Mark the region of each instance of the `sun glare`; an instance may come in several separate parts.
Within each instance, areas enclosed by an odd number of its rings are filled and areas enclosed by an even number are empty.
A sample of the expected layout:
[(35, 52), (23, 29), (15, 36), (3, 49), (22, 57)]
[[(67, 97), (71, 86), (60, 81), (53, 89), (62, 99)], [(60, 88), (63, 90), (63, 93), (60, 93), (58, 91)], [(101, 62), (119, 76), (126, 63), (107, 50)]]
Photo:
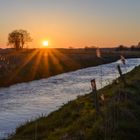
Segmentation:
[(50, 43), (46, 40), (42, 42), (42, 45), (45, 47), (47, 47), (49, 44)]

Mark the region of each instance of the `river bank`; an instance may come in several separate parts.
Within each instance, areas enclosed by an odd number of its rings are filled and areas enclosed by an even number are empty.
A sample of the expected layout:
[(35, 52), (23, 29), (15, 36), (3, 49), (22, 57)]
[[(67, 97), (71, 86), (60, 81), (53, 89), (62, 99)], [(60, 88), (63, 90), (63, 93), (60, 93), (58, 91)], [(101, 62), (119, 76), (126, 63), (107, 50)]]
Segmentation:
[[(34, 140), (35, 136), (39, 140), (72, 140), (70, 139), (79, 140), (102, 140), (106, 138), (107, 140), (111, 139), (128, 140), (137, 140), (140, 136), (140, 127), (139, 129), (140, 121), (140, 104), (139, 106), (140, 98), (140, 93), (139, 95), (140, 88), (139, 84), (140, 78), (140, 66), (125, 76), (127, 80), (128, 85), (124, 88), (119, 88), (122, 86), (121, 83), (116, 85), (115, 83), (104, 88), (98, 91), (98, 94), (105, 94), (105, 105), (101, 105), (101, 113), (96, 119), (96, 113), (93, 106), (94, 101), (92, 93), (84, 96), (79, 97), (75, 100), (70, 102), (57, 111), (53, 112), (47, 117), (42, 117), (36, 120), (37, 121), (30, 122), (16, 129), (16, 134), (12, 136), (9, 140), (23, 140), (27, 139)], [(127, 99), (121, 98), (119, 94), (121, 90), (122, 95), (127, 93)], [(117, 98), (117, 101), (114, 100)]]
[(98, 58), (96, 55), (96, 50), (94, 49), (33, 49), (25, 50), (27, 49), (18, 52), (14, 50), (10, 49), (6, 50), (1, 50), (0, 53), (0, 87), (5, 87), (18, 83), (27, 82), (44, 78), (47, 78), (55, 75), (72, 71), (77, 70), (83, 68), (109, 63), (113, 62), (119, 59), (121, 54), (122, 55), (123, 55), (127, 58), (136, 58), (140, 57), (140, 52), (132, 51), (116, 51), (109, 49), (101, 49), (101, 54), (102, 58)]
[[(72, 72), (62, 74), (52, 77), (45, 79), (30, 82), (14, 85), (7, 88), (1, 88), (0, 91), (0, 100), (1, 98), (0, 104), (1, 108), (0, 109), (0, 130), (5, 136), (15, 130), (15, 128), (22, 124), (28, 120), (33, 120), (37, 117), (43, 114), (47, 115), (61, 107), (64, 103), (66, 103), (71, 100), (73, 100), (77, 98), (77, 96), (87, 94), (91, 91), (90, 80), (92, 80), (92, 78), (95, 78), (97, 83), (97, 88), (99, 89), (109, 84), (111, 84), (112, 81), (118, 77), (118, 72), (116, 69), (117, 65), (120, 64), (122, 69), (124, 73), (131, 71), (134, 67), (140, 65), (140, 61), (137, 57), (137, 59), (127, 59), (126, 62), (126, 66), (122, 65), (120, 61), (114, 62), (115, 63), (106, 64), (99, 66), (87, 68), (79, 70)], [(102, 74), (101, 71), (101, 67), (102, 69)], [(102, 83), (101, 81), (102, 78)]]

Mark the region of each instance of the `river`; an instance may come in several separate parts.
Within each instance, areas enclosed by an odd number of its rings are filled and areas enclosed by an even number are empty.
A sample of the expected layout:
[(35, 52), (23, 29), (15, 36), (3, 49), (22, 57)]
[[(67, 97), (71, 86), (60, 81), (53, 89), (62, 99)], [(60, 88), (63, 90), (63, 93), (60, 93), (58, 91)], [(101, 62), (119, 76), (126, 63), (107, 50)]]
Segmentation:
[(9, 134), (15, 131), (16, 127), (24, 123), (28, 120), (32, 120), (42, 115), (42, 114), (47, 115), (51, 112), (56, 110), (61, 107), (64, 103), (66, 103), (71, 100), (76, 99), (78, 95), (83, 95), (88, 93), (91, 92), (91, 88), (90, 81), (94, 78), (96, 79), (97, 83), (97, 88), (99, 89), (109, 84), (115, 79), (119, 76), (118, 72), (116, 68), (118, 63), (119, 65), (120, 63), (123, 73), (125, 73), (131, 71), (135, 66), (140, 65), (140, 58), (136, 58), (132, 59), (128, 59), (126, 60), (126, 64), (125, 66), (121, 64), (120, 60), (117, 61), (109, 64), (106, 64), (93, 67), (86, 68), (71, 72), (62, 74), (45, 79), (30, 82), (26, 83), (17, 84), (6, 88), (0, 88), (0, 139), (2, 139), (8, 135)]

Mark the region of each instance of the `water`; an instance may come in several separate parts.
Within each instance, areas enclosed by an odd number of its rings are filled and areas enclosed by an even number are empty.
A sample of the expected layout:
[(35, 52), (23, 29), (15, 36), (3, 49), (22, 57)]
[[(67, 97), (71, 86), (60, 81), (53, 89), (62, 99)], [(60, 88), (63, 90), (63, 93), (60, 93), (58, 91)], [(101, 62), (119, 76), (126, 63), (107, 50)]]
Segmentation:
[(97, 83), (97, 88), (99, 89), (109, 84), (115, 79), (119, 76), (116, 67), (118, 63), (121, 64), (122, 71), (125, 73), (132, 70), (135, 66), (140, 65), (140, 58), (136, 58), (138, 59), (128, 59), (126, 63), (126, 66), (123, 66), (120, 61), (108, 64), (83, 69), (68, 73), (62, 74), (46, 79), (19, 84), (14, 85), (7, 88), (0, 88), (0, 139), (4, 138), (5, 137), (16, 130), (14, 129), (28, 120), (31, 120), (43, 114), (48, 114), (53, 111), (59, 108), (65, 103), (66, 103), (71, 100), (76, 98), (79, 95), (87, 94), (87, 93), (91, 92), (90, 79), (91, 81), (94, 77), (96, 79)]

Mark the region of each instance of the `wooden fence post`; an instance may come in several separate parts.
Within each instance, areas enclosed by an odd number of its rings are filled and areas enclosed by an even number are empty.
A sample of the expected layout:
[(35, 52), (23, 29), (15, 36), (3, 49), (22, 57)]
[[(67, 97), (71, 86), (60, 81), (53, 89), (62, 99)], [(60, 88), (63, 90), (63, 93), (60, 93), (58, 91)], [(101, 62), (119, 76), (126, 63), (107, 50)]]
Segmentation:
[(91, 79), (92, 92), (94, 94), (95, 104), (95, 108), (97, 113), (99, 113), (99, 102), (97, 93), (96, 82), (94, 78), (92, 81)]
[[(123, 83), (123, 84), (125, 88), (127, 84), (124, 76), (122, 73), (120, 65), (117, 66), (121, 79), (121, 80)], [(124, 96), (125, 100), (127, 100), (127, 93), (125, 92), (124, 94), (125, 98)]]
[(123, 76), (122, 71), (120, 65), (117, 65), (117, 68), (120, 75), (120, 77), (124, 85), (125, 87), (126, 85), (126, 81), (124, 75)]

